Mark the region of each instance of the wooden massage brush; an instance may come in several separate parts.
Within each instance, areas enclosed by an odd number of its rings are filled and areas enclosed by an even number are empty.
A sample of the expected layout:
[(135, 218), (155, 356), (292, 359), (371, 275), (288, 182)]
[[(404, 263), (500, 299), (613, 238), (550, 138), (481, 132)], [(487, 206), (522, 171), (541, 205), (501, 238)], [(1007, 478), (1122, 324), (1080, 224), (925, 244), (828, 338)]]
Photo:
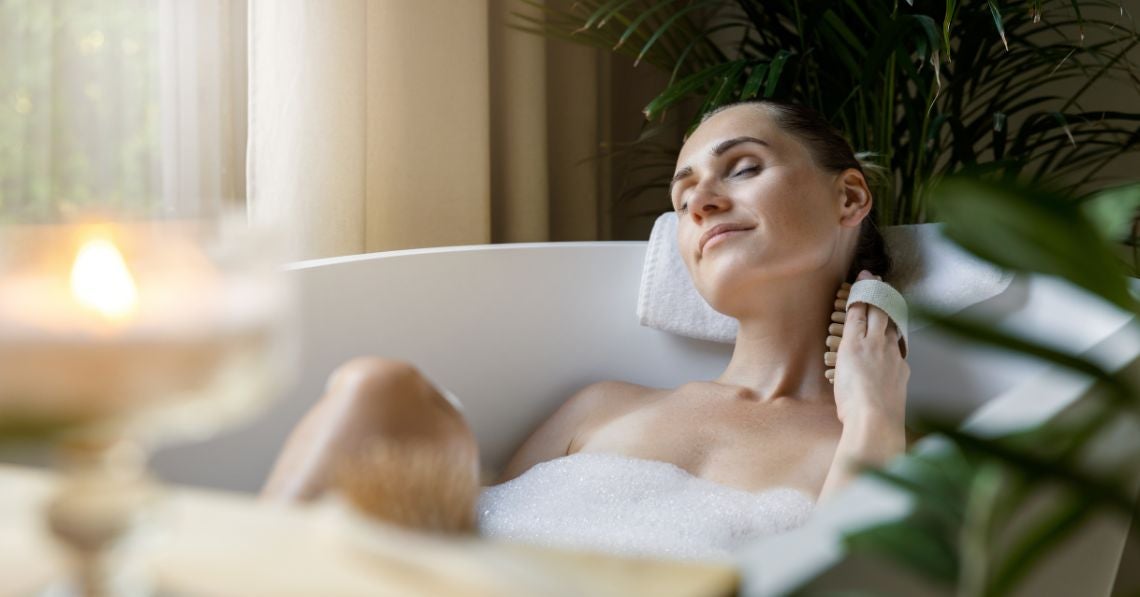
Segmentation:
[(834, 305), (835, 310), (832, 314), (828, 330), (829, 334), (826, 339), (827, 351), (824, 357), (826, 368), (824, 375), (830, 383), (834, 384), (836, 359), (843, 332), (846, 314), (846, 305), (851, 287), (850, 283), (844, 282), (838, 291)]

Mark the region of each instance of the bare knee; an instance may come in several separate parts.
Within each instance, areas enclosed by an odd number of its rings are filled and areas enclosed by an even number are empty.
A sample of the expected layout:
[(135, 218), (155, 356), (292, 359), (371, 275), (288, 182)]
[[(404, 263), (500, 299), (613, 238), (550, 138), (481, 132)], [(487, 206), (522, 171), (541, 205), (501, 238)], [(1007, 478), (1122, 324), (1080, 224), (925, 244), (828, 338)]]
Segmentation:
[(353, 358), (336, 368), (330, 376), (326, 387), (327, 395), (348, 394), (363, 394), (380, 395), (392, 393), (405, 394), (414, 393), (422, 389), (426, 380), (415, 366), (407, 362), (372, 356), (362, 356)]
[(460, 416), (449, 406), (430, 382), (411, 363), (378, 357), (357, 357), (338, 367), (330, 377), (328, 388), (322, 401), (327, 409), (338, 412), (348, 426), (365, 425), (377, 432), (386, 433), (434, 434), (447, 433), (450, 428), (467, 429)]

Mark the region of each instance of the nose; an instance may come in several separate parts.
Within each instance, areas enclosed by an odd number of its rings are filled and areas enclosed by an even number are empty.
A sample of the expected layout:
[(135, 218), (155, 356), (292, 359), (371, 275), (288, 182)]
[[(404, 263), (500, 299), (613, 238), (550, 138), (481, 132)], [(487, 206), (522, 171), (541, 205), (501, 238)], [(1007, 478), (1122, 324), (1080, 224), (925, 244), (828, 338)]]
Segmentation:
[(694, 220), (699, 223), (705, 217), (728, 210), (732, 201), (719, 191), (715, 185), (706, 185), (702, 184), (695, 189), (696, 191), (690, 200), (689, 212)]

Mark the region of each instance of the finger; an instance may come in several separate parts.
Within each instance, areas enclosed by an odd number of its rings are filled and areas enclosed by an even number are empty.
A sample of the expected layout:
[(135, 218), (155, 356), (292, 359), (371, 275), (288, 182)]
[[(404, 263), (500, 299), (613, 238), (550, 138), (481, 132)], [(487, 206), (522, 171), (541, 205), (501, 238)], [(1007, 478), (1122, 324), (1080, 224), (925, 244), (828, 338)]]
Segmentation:
[(824, 356), (824, 361), (826, 366), (830, 367), (834, 367), (836, 364), (837, 352), (826, 352)]
[(839, 336), (841, 337), (843, 334), (844, 326), (840, 323), (830, 323), (828, 329), (828, 333), (832, 335)]
[[(893, 321), (890, 320), (889, 315), (884, 311), (876, 306), (873, 310), (881, 314), (882, 318), (886, 322), (881, 329), (885, 334), (885, 330), (888, 325), (893, 325)], [(875, 274), (874, 279), (882, 282), (882, 277)]]
[(838, 349), (842, 339), (840, 336), (829, 335), (826, 339), (826, 346), (834, 350)]
[(905, 343), (898, 329), (894, 326), (892, 321), (892, 325), (888, 329), (886, 333), (886, 337), (888, 341), (894, 343), (899, 349), (899, 355), (905, 359), (905, 348), (904, 350)]
[[(866, 337), (867, 331), (867, 312), (865, 303), (857, 303), (852, 305), (844, 316), (845, 317), (839, 321), (844, 323), (844, 336)], [(832, 318), (834, 322), (836, 314), (833, 313)]]
[[(862, 305), (865, 320), (867, 325), (864, 329), (863, 335), (880, 335), (884, 332), (886, 323), (889, 319), (881, 310), (874, 306), (863, 303), (857, 303), (848, 309), (848, 314), (857, 305)], [(869, 280), (881, 280), (880, 276), (873, 275), (869, 270), (864, 269), (857, 276), (856, 281)]]
[(867, 335), (883, 335), (890, 320), (888, 315), (879, 307), (872, 305), (868, 305), (867, 310), (867, 318), (868, 322)]

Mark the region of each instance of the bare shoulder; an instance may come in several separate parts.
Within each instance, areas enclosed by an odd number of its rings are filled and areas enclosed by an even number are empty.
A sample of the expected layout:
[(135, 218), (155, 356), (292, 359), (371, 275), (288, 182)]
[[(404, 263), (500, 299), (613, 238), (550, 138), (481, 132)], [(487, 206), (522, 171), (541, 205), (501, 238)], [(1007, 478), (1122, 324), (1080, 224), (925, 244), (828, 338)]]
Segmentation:
[(669, 391), (621, 381), (604, 381), (591, 384), (583, 388), (567, 400), (556, 415), (561, 414), (564, 421), (574, 427), (575, 435), (636, 409), (647, 402)]
[(570, 401), (578, 402), (583, 407), (587, 407), (590, 411), (604, 416), (608, 412), (613, 411), (620, 412), (631, 408), (635, 408), (643, 401), (665, 394), (669, 391), (621, 381), (604, 381), (592, 384), (584, 388), (572, 397)]
[(536, 464), (569, 454), (571, 444), (577, 436), (637, 408), (655, 396), (667, 391), (624, 382), (605, 381), (590, 384), (574, 394), (527, 438), (516, 452), (499, 478), (500, 483), (518, 476)]

